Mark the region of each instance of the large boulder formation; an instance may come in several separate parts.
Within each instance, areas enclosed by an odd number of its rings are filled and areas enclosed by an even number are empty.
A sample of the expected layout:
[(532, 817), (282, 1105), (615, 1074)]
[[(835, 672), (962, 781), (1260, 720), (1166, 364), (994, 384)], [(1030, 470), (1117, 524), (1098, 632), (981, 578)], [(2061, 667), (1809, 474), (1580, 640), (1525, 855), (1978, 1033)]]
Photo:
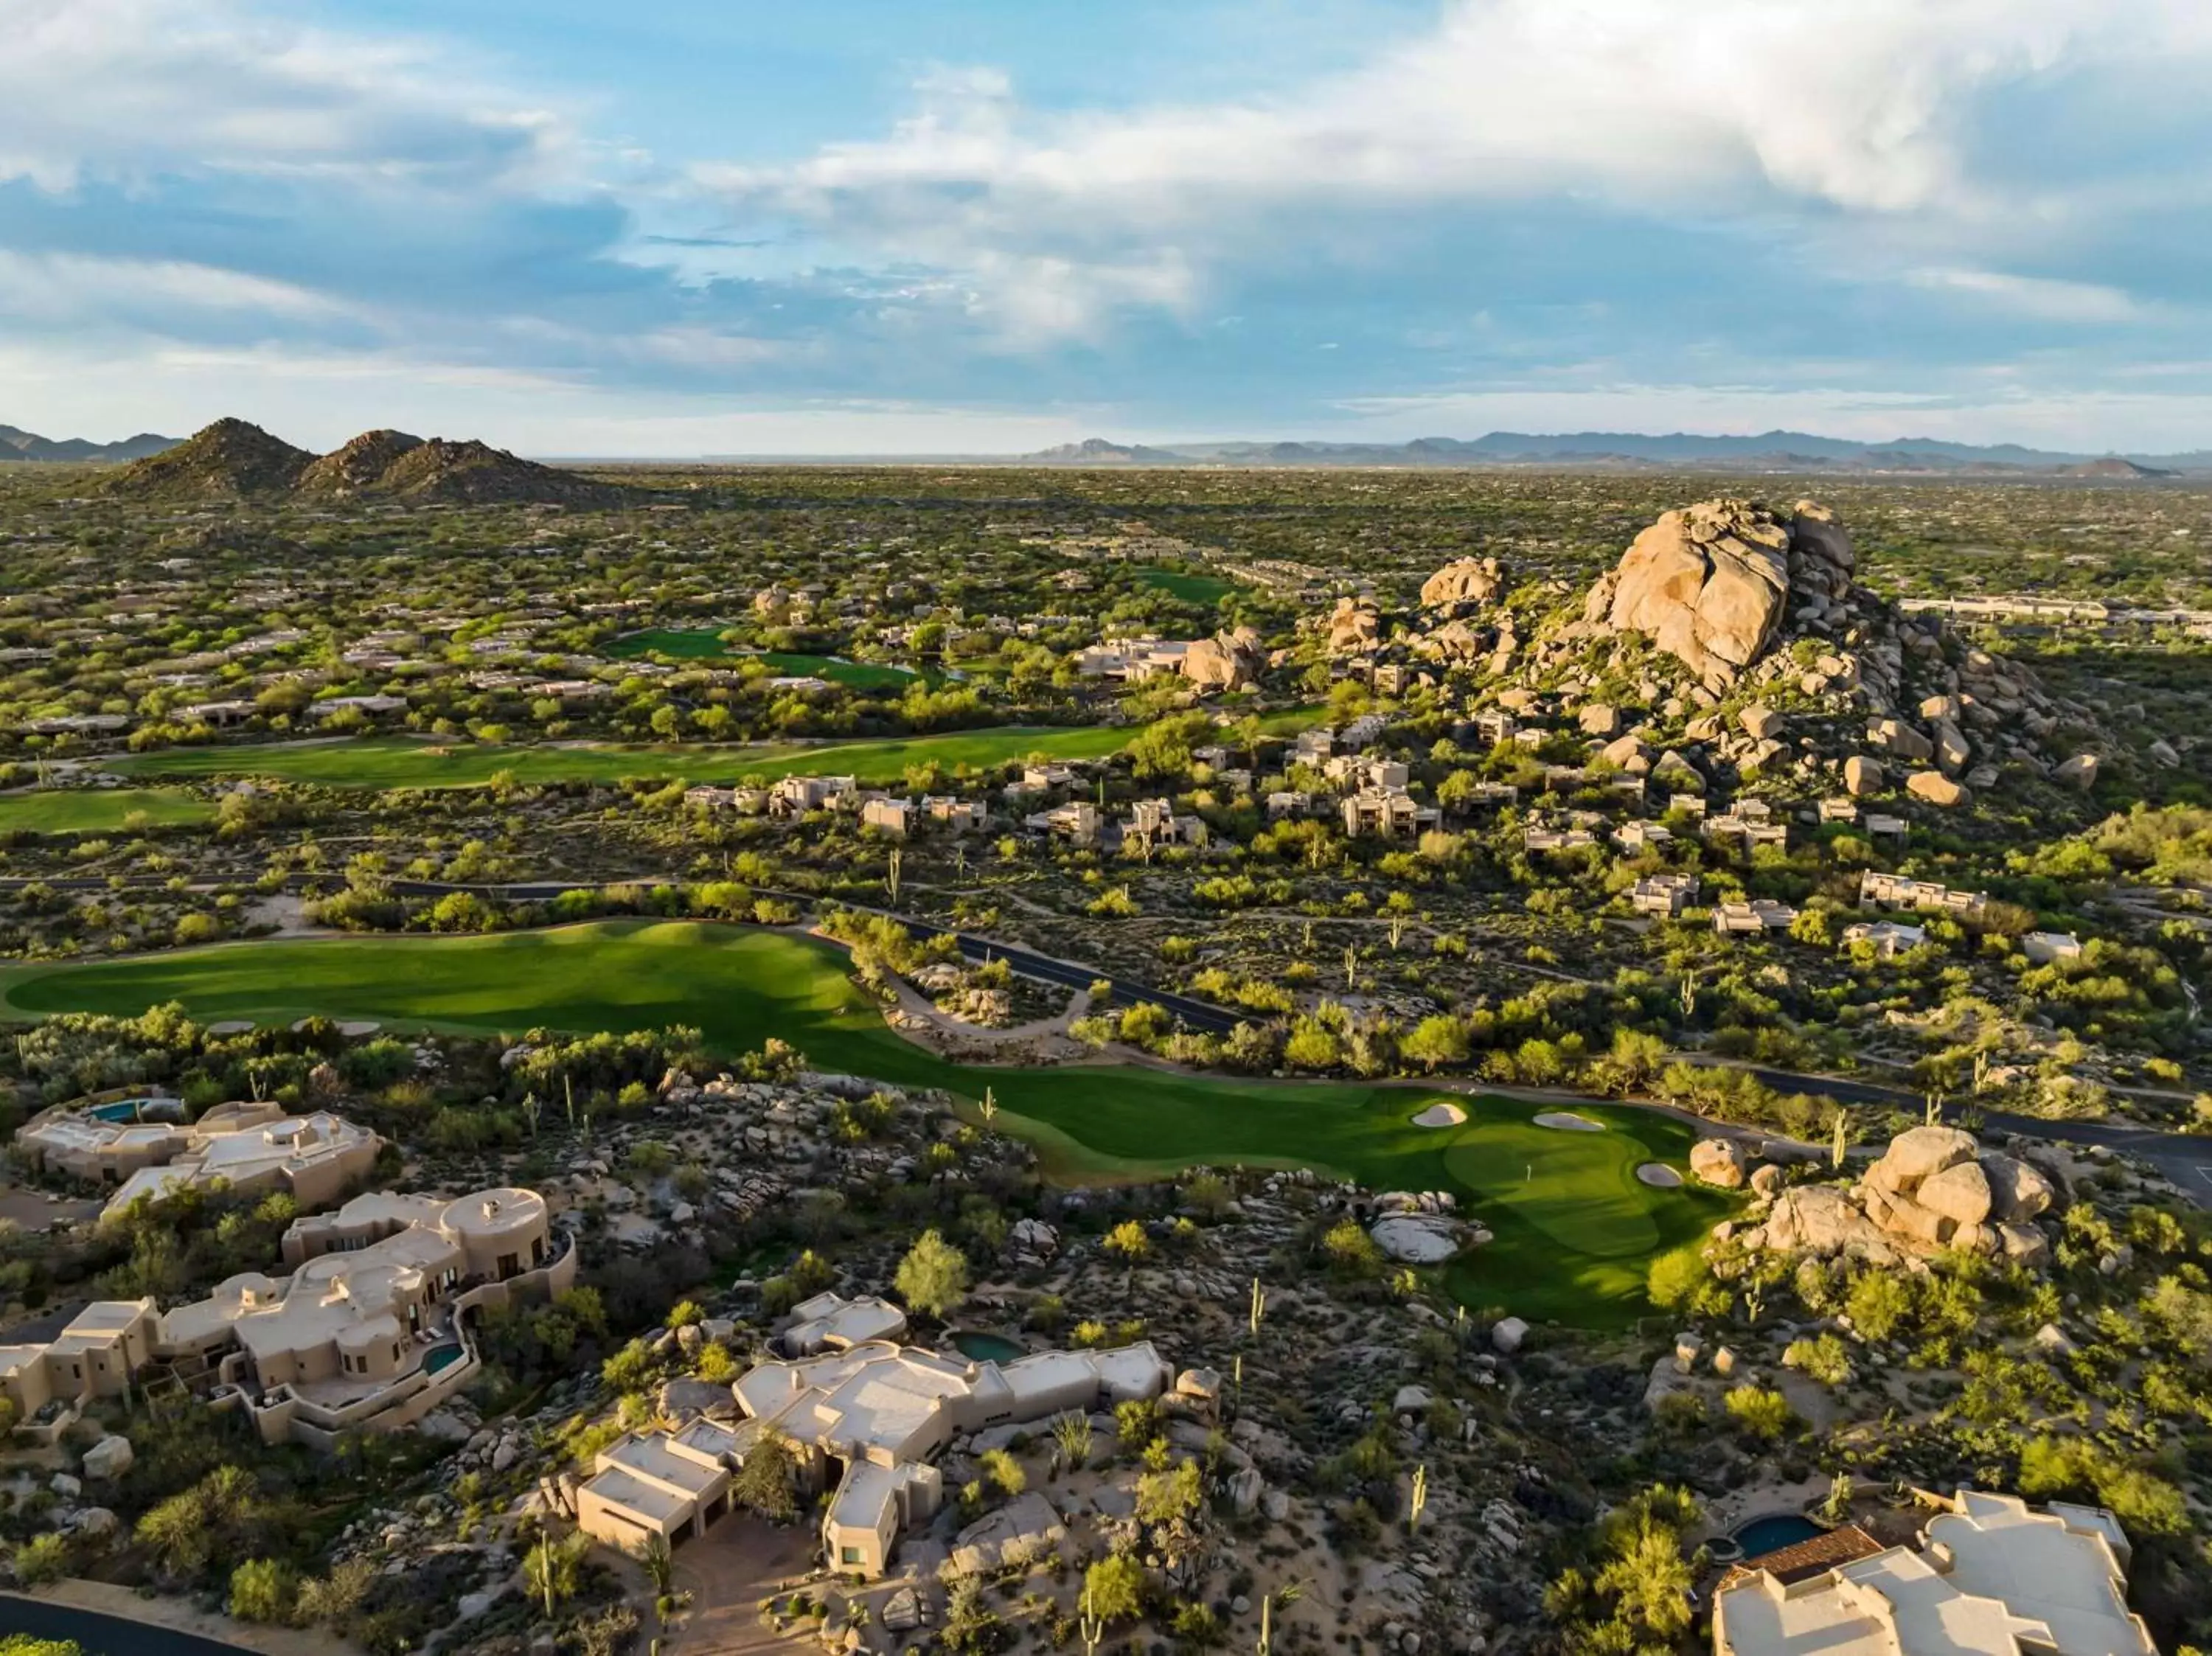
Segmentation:
[(2049, 1178), (2016, 1156), (1983, 1152), (1974, 1136), (1955, 1128), (1928, 1124), (1898, 1135), (1856, 1185), (1803, 1186), (1784, 1190), (1776, 1197), (1763, 1223), (1741, 1233), (1748, 1246), (1893, 1264), (1954, 1248), (2038, 1265), (2048, 1259), (2049, 1240), (2033, 1221), (2053, 1206), (2058, 1192)]
[(1183, 676), (1202, 688), (1237, 689), (1255, 682), (1265, 657), (1258, 634), (1249, 628), (1241, 628), (1192, 643), (1183, 655), (1180, 669)]
[(1433, 573), (1420, 588), (1420, 604), (1425, 607), (1441, 609), (1485, 605), (1493, 601), (1502, 585), (1502, 575), (1497, 559), (1469, 557), (1455, 561)]
[(1380, 613), (1373, 603), (1347, 596), (1340, 597), (1326, 622), (1328, 647), (1333, 653), (1364, 653), (1372, 650), (1379, 641), (1381, 634)]
[(1742, 1187), (1747, 1179), (1748, 1156), (1741, 1142), (1731, 1138), (1707, 1137), (1698, 1140), (1691, 1148), (1690, 1166), (1692, 1175), (1704, 1183), (1722, 1188), (1733, 1189)]
[(1594, 586), (1586, 604), (1586, 620), (1613, 629), (1645, 634), (1713, 688), (1727, 686), (1763, 655), (1788, 616), (1820, 621), (1849, 599), (1855, 559), (1848, 537), (1826, 509), (1805, 501), (1786, 516), (1750, 501), (1721, 498), (1667, 513), (1637, 537), (1616, 569)]

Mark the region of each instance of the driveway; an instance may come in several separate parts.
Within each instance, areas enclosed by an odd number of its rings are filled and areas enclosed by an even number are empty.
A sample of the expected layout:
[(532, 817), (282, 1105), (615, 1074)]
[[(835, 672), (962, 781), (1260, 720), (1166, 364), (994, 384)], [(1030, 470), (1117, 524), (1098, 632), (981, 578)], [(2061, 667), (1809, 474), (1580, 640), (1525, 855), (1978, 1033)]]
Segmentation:
[(742, 1511), (722, 1520), (704, 1537), (679, 1545), (674, 1555), (674, 1586), (690, 1600), (678, 1625), (665, 1633), (659, 1645), (665, 1656), (761, 1656), (767, 1652), (819, 1651), (811, 1618), (799, 1620), (781, 1635), (761, 1618), (760, 1601), (786, 1591), (808, 1576), (816, 1550), (816, 1533), (804, 1523), (780, 1528)]

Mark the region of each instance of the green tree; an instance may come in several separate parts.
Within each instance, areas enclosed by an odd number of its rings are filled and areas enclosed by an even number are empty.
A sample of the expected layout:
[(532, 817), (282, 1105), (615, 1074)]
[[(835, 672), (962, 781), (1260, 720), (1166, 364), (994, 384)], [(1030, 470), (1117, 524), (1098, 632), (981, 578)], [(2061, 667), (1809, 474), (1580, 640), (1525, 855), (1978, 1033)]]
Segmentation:
[(797, 1515), (798, 1506), (794, 1488), (795, 1456), (789, 1439), (776, 1428), (764, 1429), (744, 1456), (731, 1484), (732, 1496), (741, 1506), (775, 1522), (787, 1522)]
[(1723, 1398), (1728, 1413), (1741, 1432), (1758, 1441), (1770, 1442), (1779, 1439), (1796, 1419), (1786, 1400), (1779, 1391), (1743, 1384), (1731, 1389)]
[(1448, 1014), (1437, 1014), (1425, 1018), (1401, 1039), (1399, 1047), (1402, 1055), (1431, 1072), (1465, 1063), (1470, 1053), (1470, 1036), (1464, 1021)]
[(1201, 1472), (1198, 1462), (1193, 1459), (1167, 1470), (1147, 1472), (1139, 1478), (1135, 1495), (1137, 1516), (1146, 1524), (1164, 1525), (1195, 1513), (1202, 1497)]
[(1855, 1331), (1865, 1338), (1885, 1342), (1899, 1331), (1911, 1313), (1915, 1297), (1906, 1279), (1891, 1271), (1871, 1269), (1862, 1273), (1852, 1284), (1846, 1299), (1846, 1307)]
[(1146, 1581), (1143, 1568), (1135, 1558), (1125, 1554), (1114, 1556), (1091, 1564), (1085, 1574), (1085, 1599), (1089, 1613), (1107, 1623), (1135, 1619), (1142, 1613)]
[(256, 1559), (239, 1564), (231, 1575), (228, 1604), (229, 1615), (240, 1621), (264, 1623), (282, 1623), (291, 1617), (298, 1589), (296, 1574), (289, 1565), (277, 1559)]
[(931, 1228), (921, 1235), (898, 1265), (894, 1281), (898, 1292), (910, 1307), (928, 1315), (942, 1319), (964, 1302), (969, 1289), (968, 1264), (964, 1255), (945, 1240), (938, 1229)]

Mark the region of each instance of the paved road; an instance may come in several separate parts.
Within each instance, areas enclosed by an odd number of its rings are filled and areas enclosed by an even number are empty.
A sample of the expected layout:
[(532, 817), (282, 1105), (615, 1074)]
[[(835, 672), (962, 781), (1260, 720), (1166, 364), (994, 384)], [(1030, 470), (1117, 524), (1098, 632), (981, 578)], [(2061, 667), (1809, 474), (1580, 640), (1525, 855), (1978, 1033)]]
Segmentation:
[[(975, 961), (1005, 960), (1015, 973), (1080, 991), (1105, 977), (1116, 1004), (1156, 1004), (1194, 1031), (1225, 1036), (1243, 1018), (1238, 1013), (1188, 996), (1000, 942), (948, 929), (892, 911), (846, 905), (897, 919), (921, 938), (951, 935), (964, 957)], [(2170, 1133), (2124, 1123), (2051, 1119), (1978, 1107), (1986, 1130), (2037, 1137), (2085, 1147), (2100, 1146), (2151, 1164), (2203, 1206), (2212, 1207), (2212, 1137)], [(1668, 1057), (1693, 1064), (1743, 1069), (1777, 1090), (1829, 1095), (1844, 1103), (1899, 1108), (1917, 1114), (1924, 1101), (1917, 1091), (1858, 1079), (1797, 1072), (1749, 1065), (1700, 1052), (1681, 1052)], [(577, 887), (574, 882), (534, 882), (465, 885), (427, 881), (392, 881), (389, 888), (399, 895), (435, 897), (462, 890), (513, 901), (546, 901)], [(68, 877), (44, 882), (58, 889), (108, 889), (104, 879)], [(758, 889), (762, 894), (805, 905), (816, 901), (806, 894)], [(663, 882), (649, 878), (605, 883), (610, 885), (649, 885)], [(327, 881), (293, 875), (288, 888)], [(0, 878), (0, 889), (27, 883)]]

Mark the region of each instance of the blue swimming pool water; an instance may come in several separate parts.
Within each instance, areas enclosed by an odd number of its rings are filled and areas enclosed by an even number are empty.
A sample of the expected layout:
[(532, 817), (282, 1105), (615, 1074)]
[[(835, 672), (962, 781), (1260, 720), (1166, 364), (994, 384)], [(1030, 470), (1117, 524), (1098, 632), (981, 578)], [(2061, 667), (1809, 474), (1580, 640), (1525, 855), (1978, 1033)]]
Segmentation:
[(112, 1122), (130, 1122), (137, 1119), (141, 1101), (126, 1100), (94, 1107), (90, 1112), (93, 1116), (102, 1120)]
[(1017, 1342), (1005, 1337), (983, 1331), (963, 1331), (951, 1334), (951, 1343), (957, 1350), (972, 1361), (1002, 1362), (1011, 1362), (1025, 1355), (1025, 1349)]
[(461, 1359), (464, 1355), (463, 1347), (458, 1344), (446, 1344), (431, 1348), (424, 1356), (422, 1368), (425, 1374), (434, 1375)]
[(1767, 1515), (1753, 1520), (1735, 1531), (1733, 1537), (1747, 1561), (1813, 1538), (1823, 1533), (1819, 1526), (1799, 1514), (1785, 1513)]

